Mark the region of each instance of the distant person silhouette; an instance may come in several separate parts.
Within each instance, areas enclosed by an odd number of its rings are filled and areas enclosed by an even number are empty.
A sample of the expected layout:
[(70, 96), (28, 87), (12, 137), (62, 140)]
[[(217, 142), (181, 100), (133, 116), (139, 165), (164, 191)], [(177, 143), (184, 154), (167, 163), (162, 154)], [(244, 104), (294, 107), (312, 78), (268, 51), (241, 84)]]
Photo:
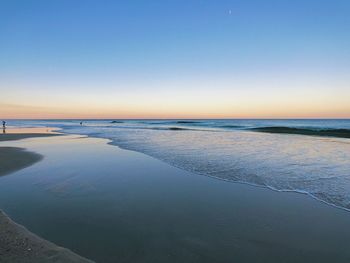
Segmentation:
[(83, 124), (82, 120), (80, 123), (81, 127)]
[(2, 121), (3, 131), (3, 133), (6, 133), (6, 121)]

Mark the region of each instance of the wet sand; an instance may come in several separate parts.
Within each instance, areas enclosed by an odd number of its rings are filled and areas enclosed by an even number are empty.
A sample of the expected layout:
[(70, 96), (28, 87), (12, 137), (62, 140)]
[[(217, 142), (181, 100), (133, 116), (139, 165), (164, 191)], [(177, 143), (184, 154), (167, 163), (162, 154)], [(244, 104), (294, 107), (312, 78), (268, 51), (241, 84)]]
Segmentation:
[(42, 159), (42, 155), (35, 153), (26, 151), (25, 149), (16, 147), (0, 147), (0, 176), (2, 176), (23, 168), (27, 167)]
[(7, 133), (5, 134), (0, 134), (0, 141), (8, 141), (24, 139), (29, 138), (40, 137), (57, 136), (57, 134), (53, 134), (49, 133), (48, 134), (42, 133)]
[(0, 211), (0, 262), (19, 263), (38, 263), (59, 262), (74, 263), (83, 262), (87, 263), (92, 262), (79, 256), (67, 249), (58, 246), (35, 235), (22, 226), (15, 223), (6, 215)]
[[(29, 166), (41, 160), (43, 156), (37, 153), (27, 151), (23, 148), (17, 147), (0, 147), (0, 176), (2, 176)], [(59, 134), (52, 132), (51, 128), (29, 128), (23, 129), (17, 128), (15, 129), (7, 129), (7, 134), (0, 134), (0, 141), (10, 141), (24, 139), (28, 138), (41, 137), (56, 136)]]
[[(35, 235), (22, 226), (17, 224), (13, 221), (4, 213), (0, 209), (0, 262), (18, 263), (23, 262), (33, 263), (64, 262), (70, 263), (79, 262), (93, 262), (83, 258), (69, 250), (58, 246)], [(26, 149), (17, 147), (0, 147), (0, 176), (6, 175), (29, 166), (41, 160), (43, 156), (37, 153), (27, 151)], [(29, 130), (29, 133), (20, 133), (0, 134), (0, 141), (9, 141), (38, 137), (45, 137), (57, 135), (47, 131), (47, 133), (34, 133), (38, 130)], [(28, 132), (28, 128), (24, 131)]]

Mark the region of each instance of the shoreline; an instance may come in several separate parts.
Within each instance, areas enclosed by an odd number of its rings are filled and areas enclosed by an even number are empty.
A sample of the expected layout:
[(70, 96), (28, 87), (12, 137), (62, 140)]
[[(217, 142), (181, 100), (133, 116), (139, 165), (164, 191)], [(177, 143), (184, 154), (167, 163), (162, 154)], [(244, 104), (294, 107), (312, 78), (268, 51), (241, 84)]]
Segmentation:
[[(76, 263), (80, 262), (85, 263), (91, 263), (94, 262), (82, 257), (68, 249), (56, 245), (47, 240), (43, 239), (30, 231), (23, 226), (15, 222), (4, 212), (0, 208), (0, 252), (1, 262), (29, 262), (38, 263), (59, 262)], [(42, 160), (44, 156), (34, 152), (28, 151), (24, 148), (0, 146), (0, 177), (10, 174), (30, 166)], [(59, 134), (48, 132), (46, 133), (12, 133), (0, 135), (0, 142), (42, 137), (57, 136), (61, 134)]]
[(295, 189), (278, 189), (272, 186), (265, 184), (261, 184), (253, 183), (248, 181), (236, 180), (238, 181), (218, 177), (213, 175), (209, 175), (204, 173), (189, 171), (180, 166), (174, 164), (148, 154), (146, 152), (142, 151), (135, 150), (127, 147), (122, 146), (117, 143), (116, 144), (112, 138), (85, 135), (91, 138), (97, 138), (104, 139), (108, 140), (107, 144), (118, 147), (121, 149), (138, 153), (144, 154), (148, 156), (164, 163), (173, 167), (181, 170), (185, 172), (189, 172), (198, 175), (229, 183), (245, 185), (270, 190), (274, 192), (283, 193), (291, 193), (303, 195), (313, 199), (325, 205), (348, 212), (350, 212), (350, 208), (343, 207), (326, 201), (309, 192), (301, 190)]

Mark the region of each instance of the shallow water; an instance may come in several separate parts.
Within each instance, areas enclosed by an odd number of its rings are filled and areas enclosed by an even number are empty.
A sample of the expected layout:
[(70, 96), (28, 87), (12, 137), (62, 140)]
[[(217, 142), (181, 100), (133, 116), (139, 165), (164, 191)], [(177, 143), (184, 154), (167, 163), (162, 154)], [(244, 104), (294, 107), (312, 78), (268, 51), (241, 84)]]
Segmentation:
[(309, 131), (313, 134), (325, 135), (334, 133), (338, 136), (340, 131), (344, 134), (350, 133), (350, 120), (147, 120), (120, 120), (116, 122), (109, 120), (93, 120), (85, 121), (82, 127), (78, 121), (16, 121), (12, 125), (29, 126), (45, 125), (61, 127), (65, 133), (76, 133), (111, 139), (114, 144), (123, 148), (141, 152), (162, 160), (174, 166), (196, 173), (227, 180), (266, 186), (275, 189), (285, 191), (296, 191), (310, 194), (320, 200), (345, 209), (350, 209), (350, 139), (319, 136), (311, 136), (296, 134), (286, 134), (255, 132), (250, 130), (265, 127), (272, 127), (274, 132), (282, 130), (278, 127), (289, 127), (302, 132)]
[(348, 246), (350, 239), (350, 216), (348, 212), (325, 205), (304, 195), (289, 193), (280, 193), (246, 185), (229, 183), (203, 176), (192, 174), (170, 166), (157, 160), (136, 152), (122, 150), (115, 146), (107, 145), (105, 140), (75, 136), (58, 136), (60, 137), (28, 139), (20, 141), (2, 142), (0, 146), (19, 146), (28, 148), (44, 155), (44, 160), (30, 167), (7, 176), (0, 178), (0, 208), (5, 210), (13, 219), (41, 236), (98, 262), (295, 262), (350, 262), (350, 253)]

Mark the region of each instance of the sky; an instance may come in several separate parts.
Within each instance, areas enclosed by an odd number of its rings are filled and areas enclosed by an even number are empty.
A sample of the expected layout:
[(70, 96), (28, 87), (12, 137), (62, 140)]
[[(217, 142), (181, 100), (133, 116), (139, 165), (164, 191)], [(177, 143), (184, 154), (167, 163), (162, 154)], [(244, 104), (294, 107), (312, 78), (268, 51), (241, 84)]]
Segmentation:
[(350, 0), (213, 0), (209, 1), (173, 0), (146, 1), (50, 0), (0, 0), (0, 119), (21, 118), (237, 118), (350, 118)]

